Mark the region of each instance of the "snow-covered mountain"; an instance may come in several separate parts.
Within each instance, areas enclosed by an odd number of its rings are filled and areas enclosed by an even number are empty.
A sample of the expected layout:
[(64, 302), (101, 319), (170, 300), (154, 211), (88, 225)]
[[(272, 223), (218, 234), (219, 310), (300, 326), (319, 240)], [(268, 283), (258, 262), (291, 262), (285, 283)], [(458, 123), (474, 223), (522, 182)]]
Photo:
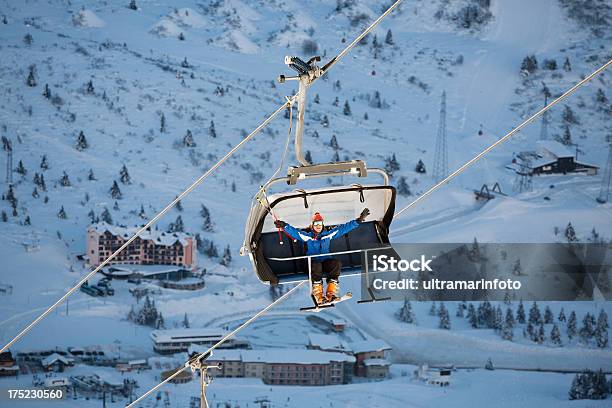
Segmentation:
[[(88, 271), (77, 257), (85, 252), (86, 229), (92, 220), (110, 216), (114, 224), (143, 224), (214, 164), (297, 89), (291, 84), (275, 84), (276, 75), (289, 73), (283, 62), (284, 55), (322, 56), (324, 61), (337, 53), (392, 2), (370, 0), (266, 1), (256, 0), (178, 1), (135, 0), (135, 10), (126, 1), (29, 0), (22, 2), (0, 0), (0, 135), (12, 142), (14, 210), (9, 200), (0, 201), (0, 284), (12, 285), (12, 294), (0, 298), (0, 340), (5, 344)], [(553, 99), (610, 59), (610, 6), (606, 2), (579, 0), (504, 1), (494, 0), (417, 0), (405, 2), (323, 79), (310, 88), (304, 147), (315, 162), (360, 158), (373, 167), (384, 167), (394, 154), (400, 169), (393, 172), (392, 183), (406, 182), (411, 195), (398, 196), (398, 210), (435, 183), (431, 176), (442, 92), (446, 92), (449, 170), (454, 170), (544, 105), (544, 87)], [(568, 132), (580, 160), (601, 167), (598, 176), (564, 175), (533, 177), (531, 191), (514, 191), (516, 176), (508, 167), (516, 152), (534, 150), (542, 131), (540, 119), (451, 182), (392, 223), (393, 242), (525, 242), (557, 242), (570, 221), (580, 241), (590, 239), (593, 228), (607, 242), (612, 238), (612, 206), (597, 202), (611, 131), (610, 72), (605, 72), (549, 113), (548, 138), (562, 140)], [(248, 143), (158, 224), (164, 230), (180, 216), (186, 232), (196, 233), (222, 251), (229, 246), (233, 259), (228, 267), (219, 265), (220, 258), (200, 254), (200, 266), (210, 272), (205, 290), (185, 294), (165, 289), (154, 298), (168, 325), (180, 324), (186, 312), (193, 326), (200, 327), (228, 313), (254, 311), (270, 303), (269, 290), (256, 279), (247, 260), (238, 255), (252, 195), (278, 167), (289, 124), (282, 116)], [(540, 353), (544, 365), (564, 356), (565, 350), (516, 341), (511, 343), (459, 321), (449, 333), (424, 320), (429, 304), (414, 307), (424, 318), (419, 326), (395, 323), (394, 313), (402, 306), (394, 302), (364, 306), (345, 303), (336, 311), (369, 336), (386, 338), (394, 348), (396, 363), (443, 362), (474, 365), (499, 351), (499, 361), (524, 361)], [(135, 300), (124, 285), (117, 284), (117, 295), (103, 300), (78, 293), (13, 347), (15, 351), (59, 346), (120, 344), (126, 349), (150, 349), (149, 328), (135, 326), (124, 319)], [(572, 344), (566, 348), (573, 368), (611, 368), (610, 350)], [(553, 373), (533, 395), (539, 406), (558, 406), (565, 401), (571, 378)], [(460, 378), (454, 407), (470, 403), (466, 387), (496, 382), (481, 373)], [(477, 206), (472, 190), (497, 182), (508, 195)], [(412, 396), (404, 390), (391, 400), (377, 390), (370, 406), (405, 406)], [(573, 305), (579, 315), (611, 309), (608, 302)], [(438, 406), (438, 389), (414, 405)], [(305, 289), (284, 305), (294, 310), (305, 301)], [(280, 320), (274, 323), (286, 344), (296, 345)], [(227, 399), (237, 385), (223, 379), (220, 393)], [(351, 406), (349, 391), (343, 390), (335, 403)], [(212, 227), (203, 228), (202, 205), (210, 212)], [(460, 341), (474, 348), (474, 353), (451, 349)], [(424, 353), (444, 348), (441, 358), (427, 360)], [(525, 70), (524, 59), (534, 55), (538, 66)], [(353, 384), (350, 392), (365, 393), (367, 384)], [(396, 374), (390, 389), (401, 388), (401, 374)], [(425, 163), (427, 174), (414, 170), (419, 159)], [(110, 190), (116, 180), (121, 193), (113, 198)], [(311, 391), (324, 399), (327, 389)], [(4, 179), (7, 155), (1, 159)], [(120, 177), (124, 165), (130, 179)], [(307, 406), (304, 396), (296, 406)], [(8, 184), (1, 186), (6, 199)]]

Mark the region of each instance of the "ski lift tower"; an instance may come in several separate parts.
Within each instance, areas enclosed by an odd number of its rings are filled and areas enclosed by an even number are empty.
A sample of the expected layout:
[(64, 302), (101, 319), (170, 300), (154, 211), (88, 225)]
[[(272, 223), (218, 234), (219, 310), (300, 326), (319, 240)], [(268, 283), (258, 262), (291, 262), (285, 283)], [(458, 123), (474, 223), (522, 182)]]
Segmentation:
[(446, 94), (444, 90), (441, 99), (440, 117), (438, 131), (436, 139), (436, 147), (434, 159), (434, 166), (433, 175), (436, 182), (438, 182), (445, 178), (448, 174), (448, 160), (447, 141), (446, 118)]
[(13, 155), (12, 142), (4, 136), (2, 137), (3, 149), (7, 153), (6, 174), (5, 181), (9, 187), (13, 184), (12, 170), (13, 168)]
[(602, 204), (607, 202), (609, 197), (611, 179), (612, 165), (612, 142), (609, 145), (607, 161), (605, 167), (602, 179), (601, 187), (599, 195), (596, 201)]

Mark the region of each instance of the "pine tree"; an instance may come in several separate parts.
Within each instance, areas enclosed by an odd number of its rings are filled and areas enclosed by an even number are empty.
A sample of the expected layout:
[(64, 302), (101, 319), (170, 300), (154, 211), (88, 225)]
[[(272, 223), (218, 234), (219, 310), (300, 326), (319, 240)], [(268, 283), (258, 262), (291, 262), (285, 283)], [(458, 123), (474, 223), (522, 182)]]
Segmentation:
[(573, 144), (572, 140), (571, 133), (569, 125), (565, 125), (564, 132), (563, 136), (561, 140), (562, 144), (568, 146)]
[(319, 94), (316, 94), (314, 100), (313, 99), (314, 103), (318, 104), (320, 103), (320, 99)]
[(40, 168), (44, 170), (45, 170), (49, 169), (49, 165), (48, 163), (47, 156), (45, 155), (43, 155), (41, 159)]
[(538, 67), (538, 63), (536, 58), (534, 54), (530, 56), (526, 56), (522, 62), (521, 67), (521, 71), (530, 74), (534, 73), (536, 71)]
[(30, 46), (33, 42), (33, 38), (31, 34), (29, 33), (27, 33), (24, 37), (24, 39), (23, 40), (26, 45)]
[(29, 215), (27, 216), (26, 216), (24, 221), (24, 225), (29, 226), (31, 225), (31, 220)]
[(116, 200), (114, 201), (113, 210), (118, 211), (120, 210), (119, 206), (117, 201)]
[(340, 157), (338, 151), (335, 151), (334, 154), (331, 159), (331, 162), (335, 163), (340, 161)]
[(141, 203), (141, 207), (139, 211), (138, 216), (142, 219), (146, 219), (146, 213), (144, 209), (144, 207)]
[(599, 348), (604, 348), (608, 347), (608, 330), (606, 329), (602, 329), (598, 326), (595, 331), (595, 337), (596, 343)]
[(499, 304), (495, 310), (493, 328), (497, 331), (501, 330), (503, 323), (503, 313)]
[(38, 191), (36, 187), (34, 187), (34, 189), (32, 193), (32, 197), (34, 198), (38, 198), (39, 196), (39, 195)]
[(89, 211), (88, 216), (90, 219), (90, 223), (93, 224), (95, 223), (96, 217), (94, 212), (93, 209)]
[(60, 185), (65, 187), (70, 186), (71, 186), (71, 181), (70, 183), (69, 177), (65, 171), (64, 170), (63, 175), (60, 180)]
[(568, 337), (570, 340), (574, 338), (576, 336), (577, 332), (577, 319), (575, 311), (572, 311), (567, 322), (567, 333)]
[(313, 162), (312, 158), (311, 153), (308, 149), (305, 154), (305, 158), (306, 162), (311, 163)]
[(565, 232), (564, 234), (569, 244), (570, 243), (577, 241), (577, 239), (575, 231), (571, 223), (572, 222), (569, 222), (565, 230)]
[(179, 215), (175, 221), (176, 222), (171, 223), (169, 227), (169, 232), (183, 232), (184, 230), (184, 224), (181, 215)]
[(436, 307), (435, 302), (433, 302), (430, 308), (429, 313), (430, 316), (435, 316), (436, 314)]
[(393, 175), (393, 173), (400, 170), (400, 165), (396, 158), (395, 154), (392, 154), (392, 156), (385, 159), (385, 170), (388, 174)]
[(563, 65), (564, 70), (567, 72), (571, 71), (571, 65), (568, 57), (566, 57), (566, 58)]
[(187, 313), (185, 313), (184, 316), (183, 323), (182, 321), (182, 326), (185, 328), (190, 328), (190, 323), (188, 319)]
[(526, 319), (526, 317), (524, 307), (521, 299), (517, 311), (517, 319), (518, 323), (523, 324), (525, 323)]
[(490, 370), (494, 370), (494, 366), (493, 365), (492, 360), (489, 356), (485, 365), (485, 369)]
[(125, 164), (123, 164), (119, 174), (120, 176), (120, 181), (124, 184), (131, 184), (131, 178), (129, 174), (128, 170)]
[(95, 176), (92, 169), (90, 168), (88, 175), (88, 180), (91, 181), (98, 180), (95, 177)]
[(455, 316), (458, 317), (462, 318), (465, 317), (464, 312), (465, 312), (465, 308), (463, 304), (459, 304), (457, 307), (456, 313)]
[[(178, 200), (175, 205), (175, 208), (178, 210), (176, 211), (182, 212), (183, 210), (183, 208), (181, 200)], [(179, 196), (175, 196), (175, 201), (178, 197)]]
[(209, 136), (213, 138), (216, 138), (217, 136), (215, 128), (214, 122), (211, 120), (209, 128)]
[(46, 191), (46, 186), (43, 174), (40, 174), (39, 183), (39, 187), (44, 191)]
[(328, 127), (329, 125), (329, 120), (326, 114), (323, 118), (321, 124), (324, 127)]
[(201, 205), (200, 215), (203, 219), (203, 230), (209, 232), (213, 232), (214, 230), (214, 226), (211, 220), (210, 212), (204, 204)]
[(527, 324), (526, 331), (532, 341), (535, 341), (535, 333), (534, 326), (532, 322), (528, 322)]
[(389, 45), (394, 45), (394, 41), (392, 35), (391, 29), (388, 29), (385, 39), (385, 43)]
[(441, 329), (445, 329), (449, 330), (451, 327), (450, 321), (450, 317), (448, 311), (445, 306), (444, 303), (441, 303), (439, 309), (438, 313), (440, 318), (439, 323), (439, 328)]
[(600, 328), (607, 330), (609, 328), (608, 319), (607, 313), (602, 309), (601, 308), (597, 321), (597, 327)]
[(565, 105), (563, 115), (562, 113), (562, 118), (563, 120), (566, 125), (570, 125), (579, 124), (580, 122), (578, 118), (569, 105)]
[(28, 76), (26, 80), (26, 84), (30, 87), (34, 87), (38, 85), (37, 84), (35, 76), (35, 69), (34, 65), (33, 65), (29, 67), (29, 72)]
[(129, 9), (134, 10), (138, 10), (137, 3), (136, 5), (136, 0), (131, 0), (128, 6)]
[(558, 316), (558, 321), (560, 322), (564, 322), (566, 321), (566, 317), (564, 312), (564, 308), (561, 308), (561, 309)]
[(478, 320), (475, 308), (470, 302), (468, 309), (468, 316), (469, 322), (472, 328), (478, 328)]
[(113, 199), (122, 199), (122, 194), (120, 189), (115, 179), (113, 182), (113, 184), (109, 191), (110, 194)]
[(531, 308), (530, 307), (529, 316), (529, 322), (530, 322), (535, 325), (535, 324), (539, 324), (542, 320), (541, 313), (539, 307), (535, 301), (534, 301)]
[(522, 273), (522, 268), (521, 264), (520, 259), (517, 258), (517, 259), (513, 266), (513, 272), (512, 270), (513, 275), (518, 276), (520, 276)]
[(5, 210), (2, 210), (1, 214), (1, 218), (2, 222), (8, 222), (8, 218), (7, 214)]
[(582, 341), (586, 343), (590, 341), (595, 333), (594, 328), (594, 317), (588, 312), (584, 317), (582, 322), (582, 326), (579, 331), (580, 336)]
[(399, 179), (397, 189), (398, 193), (402, 196), (408, 196), (412, 195), (408, 184), (405, 177), (401, 176)]
[(539, 328), (536, 337), (536, 341), (539, 345), (540, 344), (544, 343), (545, 339), (545, 334), (544, 327), (542, 322), (540, 322)]
[(227, 267), (228, 266), (229, 266), (232, 260), (232, 259), (230, 247), (229, 244), (225, 249), (221, 261), (220, 259), (220, 264)]
[(337, 141), (336, 135), (332, 135), (331, 139), (330, 140), (329, 144), (332, 149), (336, 150), (340, 149), (339, 145)]
[(18, 165), (15, 171), (23, 176), (27, 175), (27, 171), (22, 161), (23, 160), (19, 160)]
[(65, 211), (63, 206), (62, 205), (57, 215), (59, 219), (66, 219), (67, 217), (67, 215)]
[(218, 250), (216, 246), (215, 247), (214, 242), (210, 241), (208, 248), (205, 250), (205, 254), (210, 258), (214, 258), (218, 257)]
[(343, 114), (346, 116), (351, 116), (352, 113), (351, 112), (350, 106), (348, 100), (346, 100), (344, 106), (343, 110)]
[(104, 210), (101, 215), (101, 219), (108, 224), (112, 225), (113, 224), (113, 220), (109, 210), (105, 207)]
[(167, 129), (167, 127), (165, 115), (166, 114), (162, 113), (160, 119), (160, 133), (166, 133)]
[(190, 65), (186, 57), (184, 57), (184, 59), (181, 63), (181, 67), (186, 68), (190, 68)]
[(562, 345), (562, 343), (560, 331), (557, 325), (558, 324), (554, 324), (550, 334), (550, 338), (552, 343), (556, 345)]
[(183, 32), (181, 32), (178, 37), (179, 40), (181, 41), (185, 41), (185, 36)]
[(546, 306), (544, 314), (544, 322), (545, 324), (549, 324), (553, 323), (554, 318), (551, 310), (549, 306)]
[(80, 151), (82, 151), (88, 148), (89, 146), (83, 131), (81, 130), (77, 138), (76, 145), (76, 149)]
[(45, 84), (44, 91), (43, 89), (43, 94), (42, 94), (45, 98), (50, 99), (51, 97), (51, 92), (49, 88), (48, 84)]
[(505, 324), (509, 326), (511, 328), (513, 328), (516, 322), (515, 321), (514, 315), (512, 309), (507, 307), (505, 319)]
[(339, 98), (336, 96), (332, 104), (332, 105), (337, 107), (338, 105), (339, 107)]
[(193, 138), (192, 132), (188, 129), (183, 139), (183, 146), (186, 147), (194, 147), (197, 145), (196, 144)]
[(603, 105), (608, 103), (608, 99), (605, 94), (603, 90), (604, 89), (599, 88), (596, 93), (596, 99), (595, 97), (596, 102)]
[(90, 79), (87, 84), (86, 92), (89, 94), (93, 94), (95, 91), (93, 83), (94, 82)]
[(510, 341), (512, 341), (514, 335), (512, 326), (511, 326), (507, 321), (503, 323), (501, 331), (501, 335), (502, 339)]
[(407, 299), (406, 298), (403, 307), (399, 310), (398, 314), (397, 314), (400, 321), (412, 324), (416, 323), (416, 319), (412, 310), (411, 304), (409, 300)]
[(416, 166), (415, 165), (415, 170), (417, 173), (424, 174), (426, 173), (426, 169), (424, 164), (422, 160), (420, 158), (419, 160)]

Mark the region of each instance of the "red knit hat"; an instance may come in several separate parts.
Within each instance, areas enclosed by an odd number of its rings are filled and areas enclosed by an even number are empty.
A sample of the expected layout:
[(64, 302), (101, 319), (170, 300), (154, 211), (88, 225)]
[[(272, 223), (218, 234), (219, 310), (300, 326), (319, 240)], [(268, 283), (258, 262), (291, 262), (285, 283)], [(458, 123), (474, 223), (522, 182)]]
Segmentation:
[(324, 220), (320, 213), (318, 212), (317, 212), (313, 215), (312, 220), (312, 222), (319, 221), (323, 222)]

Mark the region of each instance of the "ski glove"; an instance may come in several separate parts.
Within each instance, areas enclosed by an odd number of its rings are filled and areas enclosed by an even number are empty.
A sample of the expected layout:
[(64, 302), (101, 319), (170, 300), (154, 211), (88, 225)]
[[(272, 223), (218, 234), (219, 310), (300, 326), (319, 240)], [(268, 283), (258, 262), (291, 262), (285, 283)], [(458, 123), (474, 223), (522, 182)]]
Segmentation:
[(288, 224), (285, 222), (280, 220), (276, 220), (275, 219), (274, 224), (277, 228), (283, 228)]
[(361, 213), (359, 217), (355, 220), (359, 223), (360, 223), (364, 222), (366, 217), (371, 214), (368, 208), (365, 208)]

